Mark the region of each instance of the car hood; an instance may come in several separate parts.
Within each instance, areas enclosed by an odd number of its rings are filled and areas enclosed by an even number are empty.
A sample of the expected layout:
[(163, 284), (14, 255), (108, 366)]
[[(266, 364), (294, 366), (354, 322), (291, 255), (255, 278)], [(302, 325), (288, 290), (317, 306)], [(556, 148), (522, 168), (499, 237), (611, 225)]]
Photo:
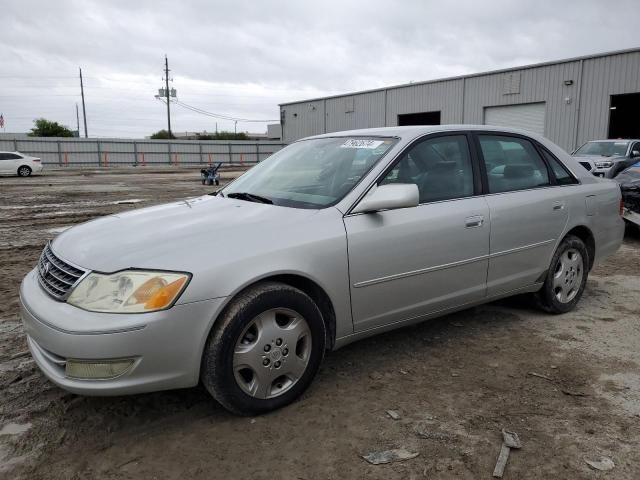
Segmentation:
[(54, 252), (62, 258), (82, 268), (103, 272), (112, 272), (128, 268), (146, 268), (195, 272), (216, 262), (216, 258), (257, 251), (264, 242), (276, 242), (285, 231), (295, 231), (293, 227), (318, 214), (319, 210), (297, 209), (212, 196), (204, 196), (193, 199), (140, 209), (99, 218), (72, 228), (64, 232), (55, 239), (52, 245)]
[(623, 156), (614, 156), (590, 155), (572, 155), (572, 158), (579, 162), (585, 162), (592, 163), (598, 161), (603, 161), (608, 160), (613, 162), (623, 160), (627, 157)]

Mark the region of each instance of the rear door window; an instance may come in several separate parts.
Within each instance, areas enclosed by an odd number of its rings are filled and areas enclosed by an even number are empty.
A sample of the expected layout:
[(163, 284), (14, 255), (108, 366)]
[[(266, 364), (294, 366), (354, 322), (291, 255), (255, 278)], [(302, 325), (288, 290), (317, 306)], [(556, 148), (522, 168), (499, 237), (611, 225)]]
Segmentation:
[(498, 135), (490, 135), (480, 134), (479, 139), (482, 153), (486, 168), (490, 193), (497, 193), (521, 190), (542, 187), (550, 185), (549, 175), (544, 161), (540, 156), (531, 142), (522, 138)]

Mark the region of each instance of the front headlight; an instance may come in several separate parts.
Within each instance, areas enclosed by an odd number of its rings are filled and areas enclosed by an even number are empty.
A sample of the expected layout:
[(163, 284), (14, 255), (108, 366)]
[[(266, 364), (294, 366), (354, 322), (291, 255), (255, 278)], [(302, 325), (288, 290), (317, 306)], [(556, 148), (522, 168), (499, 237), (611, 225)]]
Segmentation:
[(597, 168), (608, 168), (614, 165), (612, 161), (599, 161), (594, 163)]
[(191, 275), (185, 273), (154, 271), (129, 270), (110, 274), (90, 273), (75, 287), (67, 301), (70, 304), (89, 311), (115, 313), (140, 313), (156, 311), (170, 307), (183, 291)]

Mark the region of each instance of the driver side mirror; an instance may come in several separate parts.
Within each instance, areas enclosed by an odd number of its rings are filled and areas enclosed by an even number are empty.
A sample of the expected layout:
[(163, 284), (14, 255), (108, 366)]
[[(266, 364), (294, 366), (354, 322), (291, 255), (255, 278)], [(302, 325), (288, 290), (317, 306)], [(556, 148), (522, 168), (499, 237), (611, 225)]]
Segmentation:
[(389, 184), (377, 186), (376, 188), (368, 193), (352, 211), (352, 213), (366, 213), (375, 212), (381, 210), (386, 210), (415, 207), (419, 205), (419, 191), (417, 185), (411, 184), (398, 183), (396, 184)]
[(633, 150), (631, 153), (631, 158), (635, 158), (640, 157), (640, 151), (636, 150)]

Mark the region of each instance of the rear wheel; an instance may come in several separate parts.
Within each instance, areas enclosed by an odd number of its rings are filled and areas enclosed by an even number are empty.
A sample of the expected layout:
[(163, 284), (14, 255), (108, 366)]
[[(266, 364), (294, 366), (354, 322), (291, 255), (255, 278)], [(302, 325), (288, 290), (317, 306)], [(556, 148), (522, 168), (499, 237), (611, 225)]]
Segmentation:
[(285, 406), (293, 401), (309, 386), (319, 367), (324, 354), (325, 344), (325, 328), (321, 313), (311, 298), (301, 291), (288, 285), (275, 282), (269, 282), (254, 287), (239, 295), (222, 315), (208, 340), (203, 357), (201, 376), (204, 385), (216, 400), (229, 410), (240, 415), (252, 415), (266, 412)]
[(30, 167), (26, 166), (23, 166), (19, 167), (17, 172), (18, 176), (23, 177), (27, 177), (31, 175), (32, 171)]
[(587, 281), (589, 260), (588, 252), (583, 241), (577, 237), (570, 235), (563, 240), (554, 254), (543, 287), (535, 295), (538, 306), (547, 312), (556, 314), (565, 313), (573, 309), (580, 299), (582, 295)]

